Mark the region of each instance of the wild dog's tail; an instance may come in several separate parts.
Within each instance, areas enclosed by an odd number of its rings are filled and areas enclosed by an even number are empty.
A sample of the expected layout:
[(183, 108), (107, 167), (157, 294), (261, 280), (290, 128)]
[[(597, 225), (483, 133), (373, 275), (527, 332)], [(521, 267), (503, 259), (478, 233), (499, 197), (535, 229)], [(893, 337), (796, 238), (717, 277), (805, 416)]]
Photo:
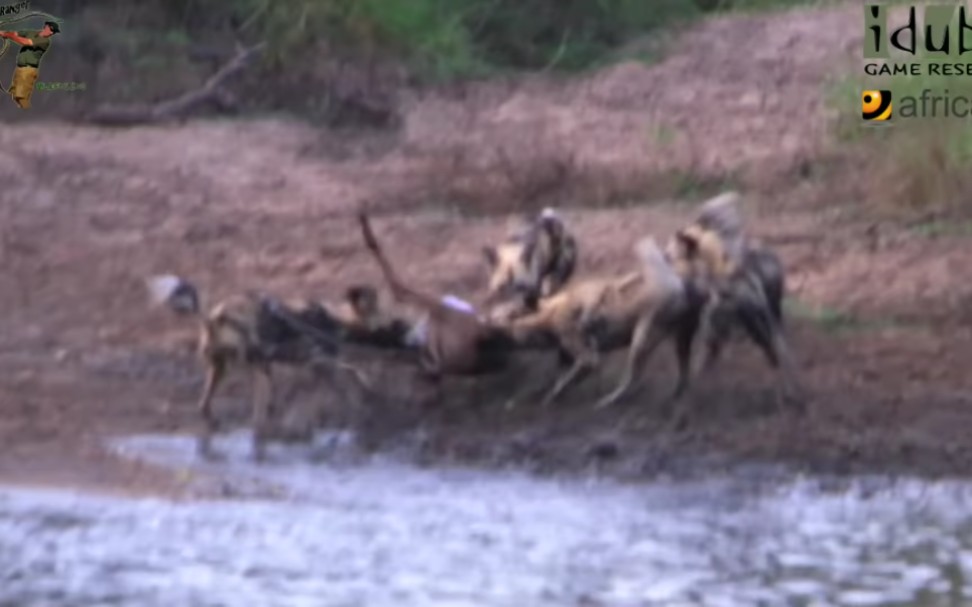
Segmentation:
[(365, 244), (378, 263), (395, 299), (401, 302), (410, 302), (415, 305), (423, 308), (431, 313), (436, 313), (444, 309), (438, 298), (429, 296), (405, 285), (391, 266), (378, 243), (371, 227), (369, 218), (365, 212), (361, 211), (358, 215)]
[(676, 270), (667, 260), (661, 248), (654, 237), (648, 236), (638, 241), (634, 248), (637, 256), (643, 265), (642, 274), (648, 282), (667, 292), (677, 292), (683, 288), (683, 282)]
[(198, 289), (189, 281), (173, 274), (164, 274), (150, 277), (145, 280), (151, 302), (155, 305), (165, 305), (178, 314), (183, 315), (198, 315), (202, 308)]

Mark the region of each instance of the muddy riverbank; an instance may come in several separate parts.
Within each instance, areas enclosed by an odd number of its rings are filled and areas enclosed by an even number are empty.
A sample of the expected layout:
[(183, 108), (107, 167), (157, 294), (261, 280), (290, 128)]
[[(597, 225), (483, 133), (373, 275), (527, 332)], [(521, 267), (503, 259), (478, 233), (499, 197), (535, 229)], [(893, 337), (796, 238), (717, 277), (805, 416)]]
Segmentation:
[[(478, 300), (485, 282), (481, 246), (496, 242), (525, 207), (512, 204), (517, 183), (529, 193), (560, 165), (578, 174), (564, 187), (563, 213), (581, 243), (579, 276), (630, 268), (632, 243), (648, 234), (664, 240), (690, 217), (715, 177), (749, 176), (739, 184), (751, 233), (777, 249), (789, 272), (787, 309), (790, 335), (804, 382), (815, 394), (804, 419), (776, 411), (772, 401), (773, 375), (753, 347), (732, 346), (718, 376), (699, 383), (688, 432), (672, 434), (658, 405), (673, 383), (671, 349), (663, 346), (644, 370), (644, 389), (613, 409), (594, 413), (589, 406), (617, 380), (619, 354), (590, 380), (547, 410), (528, 403), (510, 413), (501, 406), (522, 381), (550, 378), (550, 360), (477, 386), (450, 384), (446, 402), (434, 405), (408, 367), (363, 358), (383, 392), (345, 421), (340, 396), (322, 382), (311, 391), (330, 416), (323, 426), (332, 429), (348, 422), (375, 450), (400, 449), (422, 463), (452, 462), (544, 472), (595, 472), (628, 480), (723, 469), (734, 463), (787, 464), (809, 472), (972, 475), (972, 377), (965, 364), (972, 352), (972, 267), (968, 263), (968, 231), (932, 222), (920, 228), (878, 222), (864, 206), (819, 169), (830, 133), (823, 83), (837, 72), (836, 61), (857, 59), (859, 7), (849, 5), (785, 13), (729, 15), (693, 26), (663, 62), (614, 66), (562, 82), (475, 83), (463, 97), (431, 95), (406, 110), (405, 131), (380, 137), (329, 130), (286, 119), (198, 120), (181, 125), (109, 130), (59, 123), (5, 124), (0, 133), (0, 304), (0, 482), (77, 486), (122, 492), (178, 494), (182, 481), (170, 472), (121, 460), (103, 450), (104, 439), (132, 434), (192, 432), (200, 425), (195, 407), (204, 377), (192, 353), (196, 327), (147, 306), (143, 279), (159, 272), (176, 272), (196, 282), (207, 302), (248, 289), (334, 300), (353, 282), (383, 283), (361, 240), (353, 214), (364, 201), (376, 205), (375, 228), (403, 276), (418, 287)], [(235, 376), (215, 402), (229, 429), (245, 423), (249, 384)], [(678, 189), (640, 188), (640, 179), (659, 171), (680, 175)], [(509, 150), (524, 176), (481, 157), (483, 151)], [(631, 196), (614, 207), (595, 191), (621, 188)]]

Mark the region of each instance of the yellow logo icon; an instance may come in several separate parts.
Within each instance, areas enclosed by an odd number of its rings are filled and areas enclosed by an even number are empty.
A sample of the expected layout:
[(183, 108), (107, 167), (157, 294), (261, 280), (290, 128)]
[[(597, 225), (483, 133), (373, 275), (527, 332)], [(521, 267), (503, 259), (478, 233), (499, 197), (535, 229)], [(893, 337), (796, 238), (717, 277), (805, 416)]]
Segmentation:
[(892, 96), (890, 91), (886, 90), (866, 90), (862, 92), (861, 104), (862, 108), (862, 118), (867, 121), (886, 121), (892, 119)]

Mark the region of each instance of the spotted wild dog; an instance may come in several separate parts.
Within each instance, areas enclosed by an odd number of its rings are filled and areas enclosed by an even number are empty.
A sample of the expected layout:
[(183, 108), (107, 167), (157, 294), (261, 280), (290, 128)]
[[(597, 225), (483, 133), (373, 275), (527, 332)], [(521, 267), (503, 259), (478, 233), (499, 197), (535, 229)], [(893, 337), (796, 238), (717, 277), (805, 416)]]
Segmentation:
[(360, 385), (367, 386), (367, 379), (357, 367), (338, 359), (346, 324), (355, 325), (354, 309), (360, 309), (361, 301), (348, 293), (350, 309), (343, 309), (344, 317), (333, 313), (319, 303), (307, 300), (286, 303), (266, 294), (250, 292), (233, 296), (218, 302), (206, 311), (201, 302), (198, 289), (189, 281), (173, 275), (161, 275), (146, 280), (152, 301), (165, 305), (180, 316), (196, 318), (199, 322), (198, 352), (206, 371), (205, 383), (197, 405), (205, 425), (198, 441), (199, 452), (206, 457), (212, 457), (211, 439), (218, 426), (212, 410), (212, 397), (232, 365), (248, 370), (254, 381), (251, 410), (253, 429), (253, 456), (258, 462), (264, 459), (270, 419), (274, 414), (274, 386), (271, 369), (274, 363), (297, 365), (325, 362), (351, 373)]
[(562, 217), (554, 209), (547, 207), (523, 229), (510, 235), (498, 245), (483, 247), (483, 254), (490, 273), (487, 290), (487, 302), (492, 303), (515, 296), (534, 302), (538, 299), (550, 296), (559, 291), (573, 276), (577, 264), (578, 248), (576, 238), (568, 229)]
[(524, 304), (505, 319), (484, 319), (460, 301), (436, 297), (406, 286), (397, 275), (378, 244), (366, 213), (358, 213), (365, 243), (377, 261), (396, 299), (416, 305), (428, 314), (428, 324), (420, 352), (420, 365), (432, 376), (477, 374), (499, 372), (507, 366), (511, 354), (518, 349), (557, 349), (573, 364), (546, 394), (543, 403), (549, 403), (583, 372), (598, 365), (600, 352), (629, 347), (629, 356), (625, 374), (616, 390), (599, 401), (597, 407), (607, 406), (622, 397), (633, 381), (636, 366), (666, 338), (674, 338), (679, 360), (680, 375), (673, 399), (681, 398), (688, 386), (691, 349), (704, 297), (687, 288), (666, 260), (653, 238), (644, 239), (635, 247), (643, 266), (639, 271), (616, 277), (572, 281), (555, 295), (538, 301), (538, 309), (530, 309)]
[(366, 345), (371, 347), (393, 349), (401, 349), (409, 347), (409, 337), (414, 328), (414, 324), (402, 318), (389, 314), (380, 303), (377, 290), (369, 285), (353, 285), (346, 290), (344, 299), (339, 304), (328, 309), (341, 324), (344, 330), (344, 339), (346, 343)]
[(635, 245), (640, 270), (620, 276), (574, 280), (553, 296), (540, 300), (535, 311), (523, 309), (510, 315), (505, 321), (516, 341), (521, 342), (536, 331), (555, 335), (565, 362), (570, 361), (570, 368), (559, 377), (543, 398), (542, 404), (549, 404), (570, 384), (599, 365), (601, 354), (624, 348), (629, 352), (622, 377), (616, 388), (598, 401), (594, 408), (603, 408), (616, 402), (625, 395), (634, 382), (638, 367), (643, 365), (661, 343), (670, 339), (674, 344), (678, 362), (678, 377), (676, 386), (668, 401), (676, 404), (689, 388), (691, 352), (705, 300), (705, 294), (683, 280), (668, 262), (654, 238), (646, 236)]
[(736, 328), (740, 328), (760, 348), (770, 365), (782, 374), (784, 396), (802, 408), (802, 392), (788, 345), (784, 335), (783, 300), (785, 293), (785, 268), (776, 253), (745, 236), (737, 193), (729, 192), (708, 201), (690, 225), (678, 231), (670, 242), (666, 252), (683, 277), (698, 283), (709, 293), (702, 334), (706, 344), (706, 356), (701, 373), (706, 374), (713, 369), (722, 350)]

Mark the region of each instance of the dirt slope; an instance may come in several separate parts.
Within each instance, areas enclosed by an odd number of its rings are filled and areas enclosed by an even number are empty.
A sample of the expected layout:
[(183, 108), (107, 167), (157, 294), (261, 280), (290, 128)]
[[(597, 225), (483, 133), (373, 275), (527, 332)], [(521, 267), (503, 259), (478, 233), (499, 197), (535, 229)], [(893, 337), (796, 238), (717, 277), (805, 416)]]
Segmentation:
[[(670, 461), (659, 455), (720, 453), (843, 465), (875, 465), (967, 473), (972, 457), (966, 442), (972, 419), (963, 395), (971, 380), (961, 364), (970, 342), (963, 314), (970, 286), (961, 240), (869, 231), (837, 207), (818, 207), (793, 170), (827, 144), (823, 85), (843, 61), (854, 61), (859, 47), (859, 8), (719, 18), (698, 26), (678, 41), (667, 59), (651, 67), (627, 63), (567, 83), (547, 80), (470, 86), (459, 97), (444, 94), (411, 101), (402, 135), (350, 137), (278, 120), (196, 122), (177, 127), (107, 131), (61, 124), (6, 125), (0, 132), (0, 263), (0, 305), (0, 407), (0, 479), (111, 484), (134, 488), (157, 484), (157, 476), (113, 463), (96, 448), (99, 437), (118, 432), (190, 429), (201, 378), (190, 352), (192, 329), (148, 308), (140, 279), (151, 273), (170, 270), (196, 279), (209, 299), (246, 287), (333, 298), (352, 280), (378, 281), (379, 274), (361, 249), (352, 213), (363, 200), (379, 205), (379, 230), (407, 276), (424, 285), (473, 297), (483, 280), (478, 249), (501, 234), (511, 217), (493, 212), (480, 219), (458, 219), (438, 197), (445, 191), (479, 191), (486, 213), (499, 207), (510, 177), (494, 159), (500, 149), (515, 166), (570, 150), (571, 161), (610, 181), (677, 169), (699, 175), (732, 173), (792, 184), (786, 195), (770, 200), (751, 194), (746, 201), (754, 232), (776, 244), (792, 272), (791, 295), (817, 316), (793, 324), (793, 340), (818, 398), (808, 421), (770, 414), (763, 395), (773, 379), (752, 349), (741, 346), (716, 383), (702, 390), (695, 404), (708, 406), (691, 434), (676, 440), (661, 430), (659, 415), (632, 431), (626, 466), (648, 471)], [(590, 386), (557, 413), (529, 410), (504, 415), (483, 398), (477, 407), (422, 412), (414, 403), (380, 411), (370, 424), (422, 424), (431, 433), (426, 452), (482, 459), (501, 457), (575, 467), (606, 432), (614, 446), (629, 444), (615, 430), (624, 415), (588, 411)], [(584, 247), (581, 271), (619, 268), (630, 259), (629, 244), (647, 232), (663, 237), (691, 214), (692, 206), (651, 199), (648, 186), (642, 204), (625, 209), (569, 210)], [(671, 366), (667, 352), (651, 365), (656, 395)], [(651, 398), (640, 398), (619, 410), (652, 412)], [(245, 381), (219, 402), (228, 407), (245, 392)]]

